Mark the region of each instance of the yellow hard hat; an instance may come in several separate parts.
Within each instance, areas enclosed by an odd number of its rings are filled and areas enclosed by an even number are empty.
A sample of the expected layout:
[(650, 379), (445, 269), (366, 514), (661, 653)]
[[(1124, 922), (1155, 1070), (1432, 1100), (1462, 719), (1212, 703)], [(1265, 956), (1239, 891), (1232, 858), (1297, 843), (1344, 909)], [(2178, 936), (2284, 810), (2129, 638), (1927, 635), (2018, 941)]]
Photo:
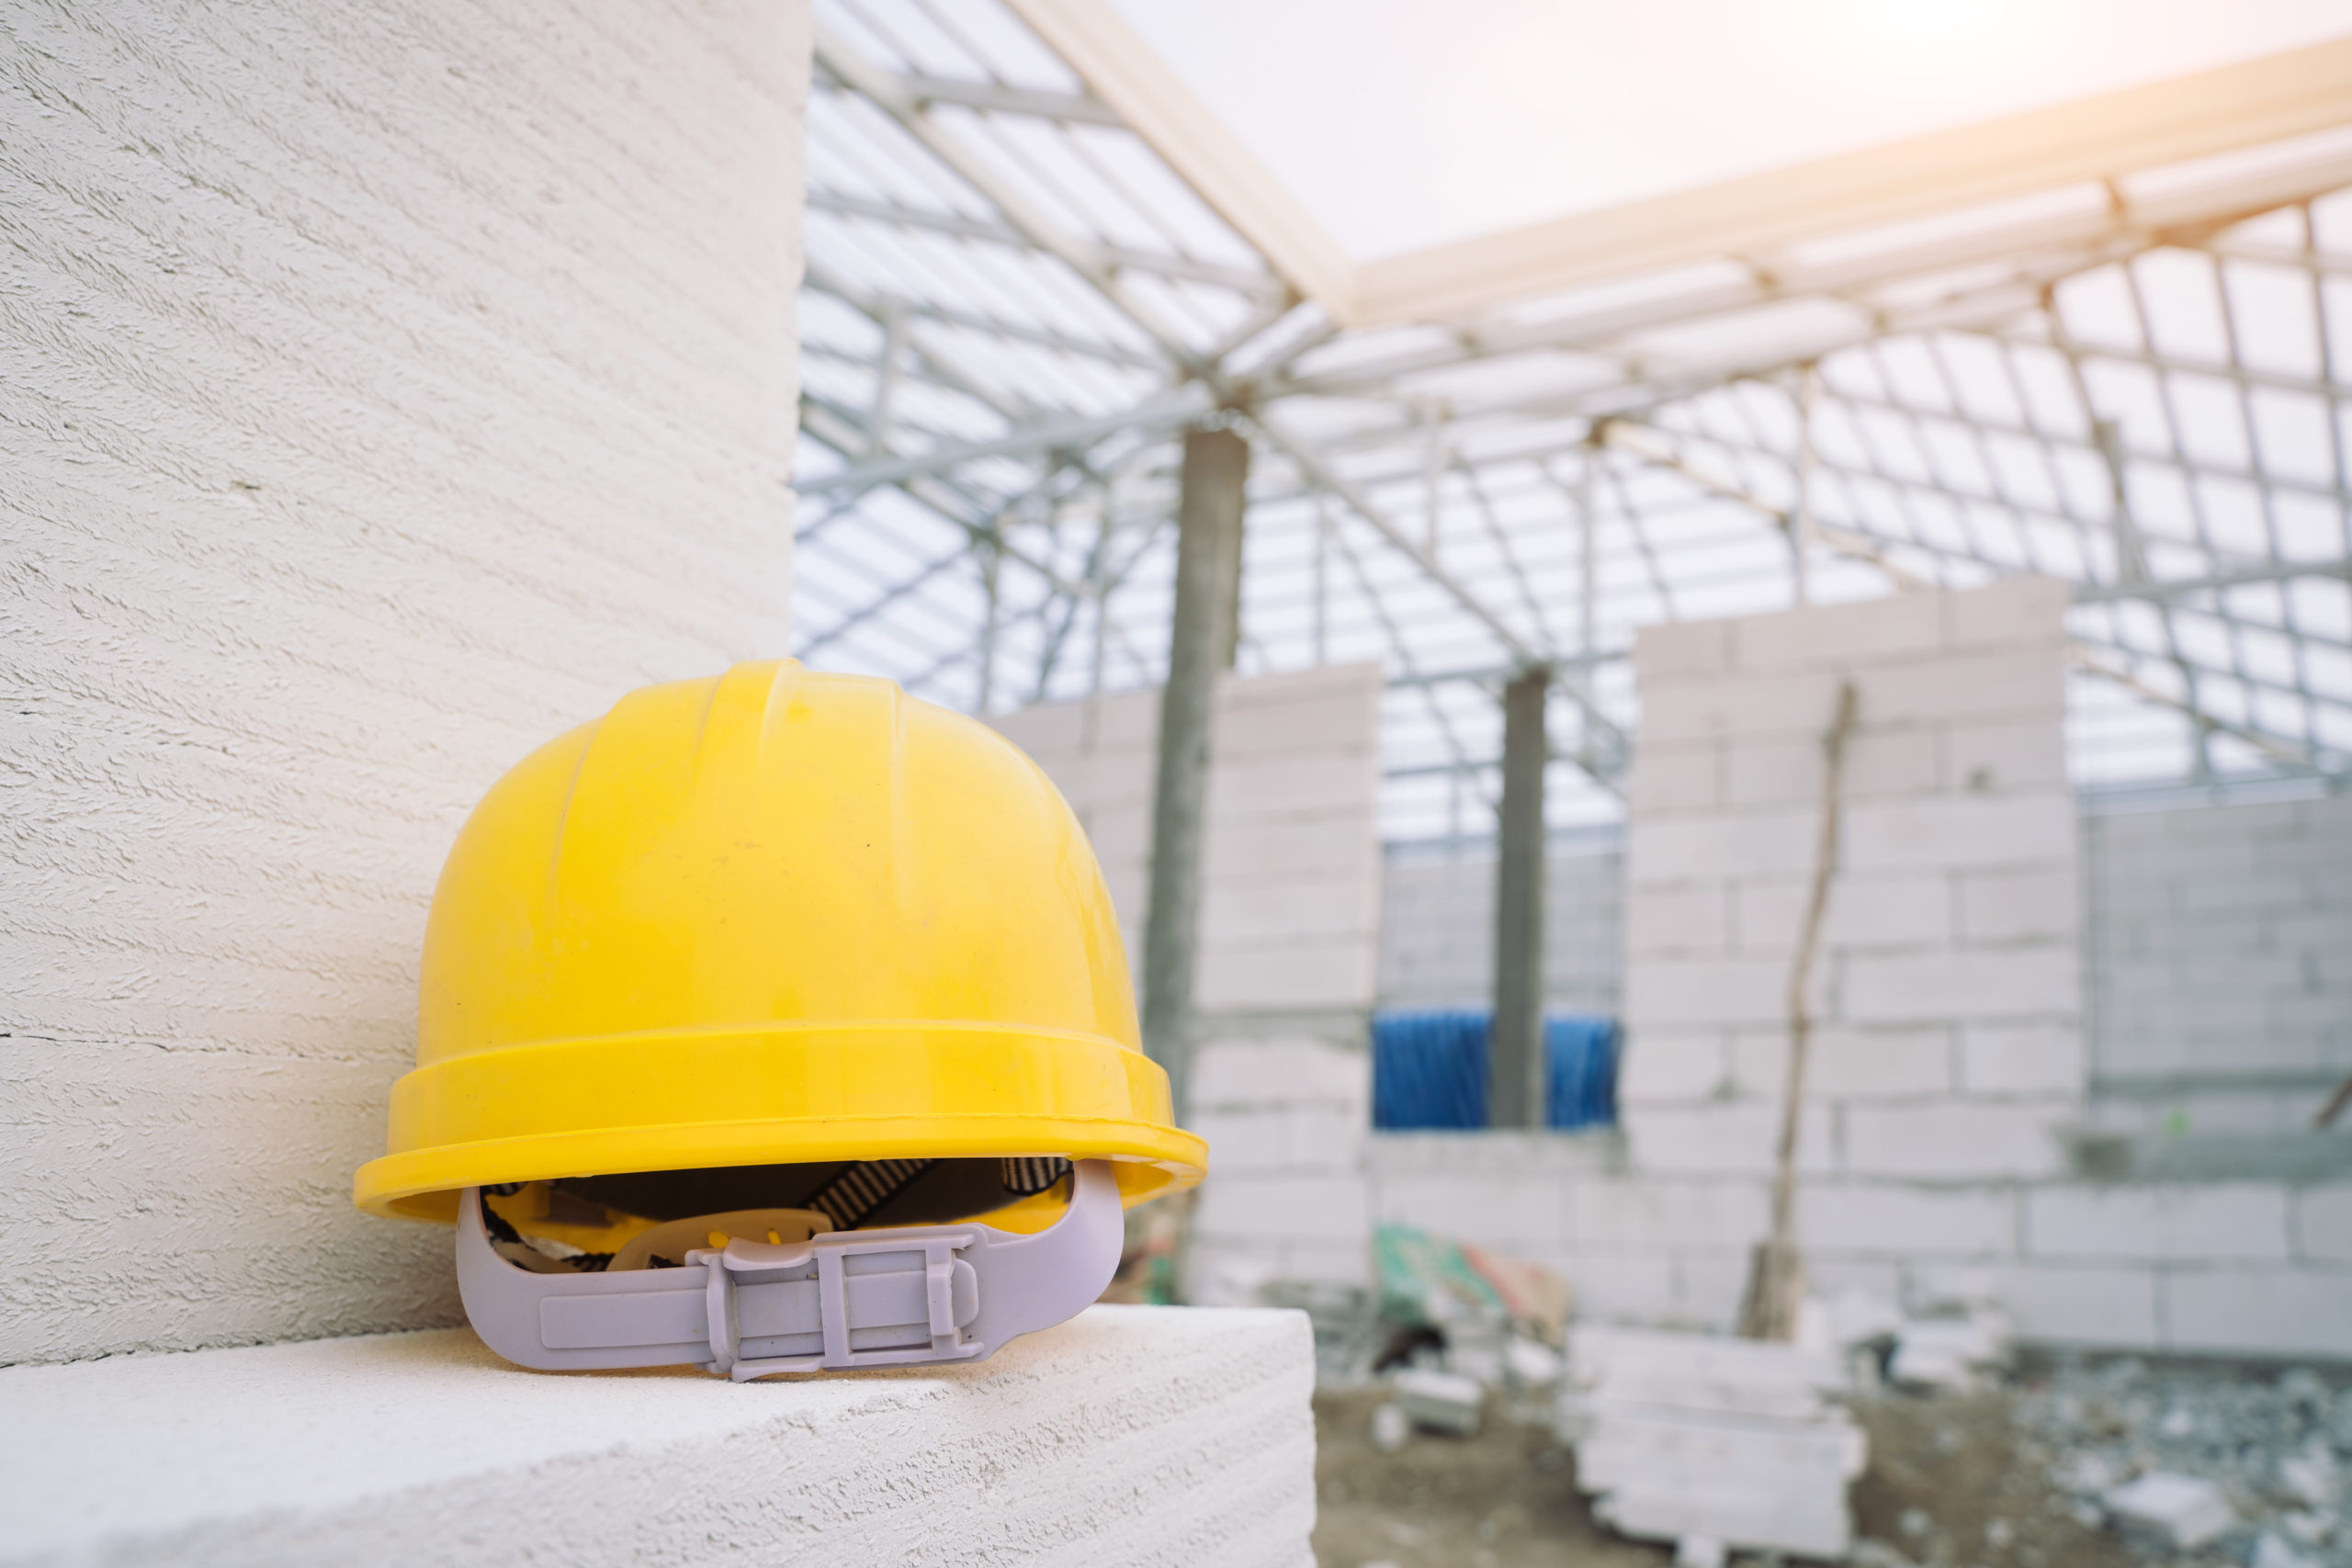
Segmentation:
[[(387, 1154), (357, 1170), (354, 1201), (368, 1212), (452, 1220), (466, 1188), (502, 1200), (536, 1182), (537, 1246), (563, 1251), (565, 1203), (594, 1199), (596, 1233), (618, 1241), (622, 1218), (750, 1208), (742, 1184), (707, 1183), (723, 1168), (776, 1168), (891, 1170), (921, 1162), (1012, 1170), (1023, 1161), (1107, 1161), (1127, 1205), (1194, 1183), (1204, 1174), (1206, 1145), (1173, 1124), (1167, 1075), (1142, 1054), (1118, 924), (1082, 829), (1046, 777), (1012, 745), (975, 720), (910, 698), (888, 681), (815, 673), (790, 660), (741, 664), (721, 676), (643, 689), (526, 759), (494, 785), (458, 834), (432, 903), (422, 962), (416, 1066), (392, 1089)], [(632, 1173), (665, 1173), (666, 1206), (629, 1202)], [(965, 1188), (983, 1205), (1043, 1187), (1007, 1178)], [(1050, 1214), (991, 1222), (1034, 1232)]]

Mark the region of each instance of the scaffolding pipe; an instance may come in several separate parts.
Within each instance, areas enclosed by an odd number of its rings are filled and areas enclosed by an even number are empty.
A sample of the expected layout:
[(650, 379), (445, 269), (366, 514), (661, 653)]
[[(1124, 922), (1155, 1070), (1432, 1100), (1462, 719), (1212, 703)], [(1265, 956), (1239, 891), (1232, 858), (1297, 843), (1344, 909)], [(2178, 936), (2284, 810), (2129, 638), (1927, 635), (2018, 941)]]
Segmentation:
[(1142, 1030), (1146, 1050), (1169, 1074), (1174, 1113), (1181, 1123), (1187, 1116), (1205, 802), (1217, 676), (1231, 666), (1238, 633), (1238, 593), (1250, 449), (1246, 439), (1230, 429), (1192, 431), (1184, 442), (1178, 514), (1178, 548), (1168, 673), (1161, 697), (1149, 895), (1145, 938)]
[(1544, 666), (1522, 670), (1503, 690), (1503, 777), (1496, 881), (1494, 1002), (1488, 1064), (1488, 1122), (1495, 1127), (1540, 1127), (1545, 1124), (1546, 1061), (1543, 1028), (1544, 891), (1545, 865), (1544, 799), (1545, 766), (1549, 753), (1544, 724), (1552, 672)]

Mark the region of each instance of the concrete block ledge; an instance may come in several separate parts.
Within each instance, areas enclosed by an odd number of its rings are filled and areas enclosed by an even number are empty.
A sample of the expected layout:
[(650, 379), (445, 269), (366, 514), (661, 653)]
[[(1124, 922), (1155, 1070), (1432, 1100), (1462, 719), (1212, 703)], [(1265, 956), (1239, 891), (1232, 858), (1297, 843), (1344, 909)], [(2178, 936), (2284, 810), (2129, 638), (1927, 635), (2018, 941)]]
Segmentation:
[(1059, 1328), (1016, 1341), (984, 1364), (732, 1384), (687, 1371), (539, 1375), (509, 1367), (461, 1329), (0, 1369), (0, 1564), (358, 1564), (740, 1562), (1307, 1565), (1314, 1513), (1311, 1335), (1301, 1313), (1097, 1306)]

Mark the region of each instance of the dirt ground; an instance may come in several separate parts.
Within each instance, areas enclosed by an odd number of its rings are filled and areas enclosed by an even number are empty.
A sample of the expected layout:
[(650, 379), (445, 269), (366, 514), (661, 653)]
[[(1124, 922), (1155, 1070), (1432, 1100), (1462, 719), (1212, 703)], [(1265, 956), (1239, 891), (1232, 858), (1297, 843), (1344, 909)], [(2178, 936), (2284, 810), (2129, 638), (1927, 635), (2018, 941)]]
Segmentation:
[[(1545, 1427), (1493, 1420), (1474, 1438), (1419, 1434), (1397, 1455), (1383, 1455), (1369, 1442), (1370, 1418), (1383, 1394), (1367, 1392), (1317, 1396), (1319, 1518), (1313, 1540), (1319, 1568), (1360, 1568), (1383, 1562), (1402, 1568), (1651, 1568), (1671, 1562), (1670, 1551), (1617, 1538), (1593, 1520), (1574, 1483), (1573, 1457)], [(1851, 1491), (1859, 1538), (1872, 1538), (1932, 1568), (2129, 1568), (2135, 1560), (2113, 1537), (2077, 1519), (2046, 1478), (2055, 1455), (2013, 1423), (2011, 1390), (1967, 1397), (1885, 1395), (1856, 1406), (1871, 1441), (1869, 1468)]]
[(1381, 1454), (1369, 1440), (1371, 1415), (1385, 1395), (1376, 1392), (1317, 1396), (1318, 1520), (1313, 1540), (1318, 1568), (1358, 1568), (1379, 1562), (1408, 1568), (1649, 1568), (1670, 1562), (1670, 1553), (1618, 1539), (1595, 1523), (1573, 1485), (1573, 1456), (1544, 1427), (1489, 1420), (1477, 1437), (1464, 1438), (1419, 1433), (1399, 1454)]

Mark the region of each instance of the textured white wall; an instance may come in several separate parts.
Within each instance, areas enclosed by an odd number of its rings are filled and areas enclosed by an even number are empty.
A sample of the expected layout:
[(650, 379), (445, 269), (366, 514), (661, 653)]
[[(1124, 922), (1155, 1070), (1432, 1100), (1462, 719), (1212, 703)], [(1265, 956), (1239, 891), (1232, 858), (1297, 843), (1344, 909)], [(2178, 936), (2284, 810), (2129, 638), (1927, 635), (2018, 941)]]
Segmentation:
[(696, 1372), (543, 1376), (506, 1367), (465, 1332), (438, 1332), (0, 1371), (0, 1564), (345, 1565), (816, 1563), (849, 1568), (907, 1563), (1156, 1564), (1172, 1568), (1310, 1568), (1315, 1503), (1311, 1335), (1301, 1313), (1098, 1307), (975, 1364), (734, 1385)]
[(0, 15), (0, 823), (7, 869), (0, 937), (0, 1362), (334, 1334), (453, 1319), (446, 1232), (361, 1218), (346, 1199), (352, 1167), (381, 1148), (384, 1091), (411, 1057), (415, 953), (437, 864), (466, 810), (507, 764), (631, 687), (785, 648), (807, 6), (760, 0), (485, 7), (447, 0), (229, 4), (31, 0)]

